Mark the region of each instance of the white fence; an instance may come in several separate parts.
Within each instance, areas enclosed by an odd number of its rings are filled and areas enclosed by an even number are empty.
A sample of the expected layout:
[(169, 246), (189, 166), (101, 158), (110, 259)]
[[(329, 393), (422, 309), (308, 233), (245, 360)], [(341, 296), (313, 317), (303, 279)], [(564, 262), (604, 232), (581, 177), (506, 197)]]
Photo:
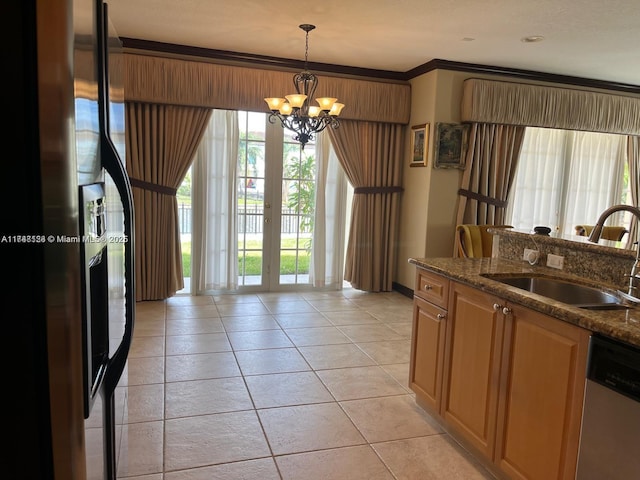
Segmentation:
[[(263, 233), (264, 209), (263, 205), (254, 204), (238, 208), (238, 233)], [(281, 223), (281, 233), (297, 233), (298, 229), (299, 217), (296, 210), (286, 208), (282, 210)], [(191, 234), (192, 217), (191, 205), (181, 203), (178, 207), (178, 217), (180, 232), (182, 234)]]

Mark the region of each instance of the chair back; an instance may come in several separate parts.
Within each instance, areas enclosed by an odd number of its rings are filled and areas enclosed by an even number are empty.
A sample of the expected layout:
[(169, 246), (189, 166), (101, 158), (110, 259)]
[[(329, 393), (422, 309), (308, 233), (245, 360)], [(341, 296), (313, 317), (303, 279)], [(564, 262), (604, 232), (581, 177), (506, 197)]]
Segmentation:
[[(624, 235), (628, 233), (625, 227), (619, 226), (604, 226), (602, 230), (601, 238), (603, 239), (615, 241), (621, 241)], [(594, 225), (576, 225), (575, 228), (576, 234), (580, 236), (589, 236), (594, 228)]]
[(487, 229), (500, 228), (514, 228), (510, 225), (479, 225), (463, 224), (456, 227), (456, 241), (458, 245), (458, 256), (468, 258), (489, 257), (492, 255), (493, 240), (493, 234), (489, 233)]

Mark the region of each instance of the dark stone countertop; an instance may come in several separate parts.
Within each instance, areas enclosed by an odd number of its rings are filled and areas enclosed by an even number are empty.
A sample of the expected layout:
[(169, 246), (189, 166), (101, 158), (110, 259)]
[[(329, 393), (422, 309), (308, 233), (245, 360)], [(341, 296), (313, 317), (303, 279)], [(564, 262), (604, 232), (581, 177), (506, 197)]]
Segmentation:
[(532, 274), (566, 280), (598, 288), (615, 289), (613, 286), (594, 283), (579, 277), (566, 274), (558, 270), (540, 266), (531, 266), (525, 262), (495, 258), (410, 258), (409, 263), (457, 281), (477, 288), (482, 291), (489, 293), (591, 331), (640, 348), (640, 305), (625, 309), (593, 310), (576, 307), (511, 286), (485, 276), (485, 275), (506, 276), (516, 276), (524, 274)]

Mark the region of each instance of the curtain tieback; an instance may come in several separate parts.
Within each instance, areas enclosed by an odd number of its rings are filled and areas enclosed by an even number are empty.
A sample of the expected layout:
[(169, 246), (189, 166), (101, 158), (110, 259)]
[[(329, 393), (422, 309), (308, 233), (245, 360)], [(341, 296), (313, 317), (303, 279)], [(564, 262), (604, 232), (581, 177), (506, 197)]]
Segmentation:
[(402, 187), (396, 186), (386, 186), (382, 187), (354, 187), (354, 194), (367, 194), (388, 193), (398, 193), (404, 190)]
[(166, 195), (176, 196), (177, 192), (177, 189), (169, 187), (148, 182), (135, 178), (129, 177), (130, 183), (133, 187), (141, 188), (142, 189), (147, 190)]
[(508, 202), (474, 192), (464, 189), (459, 189), (458, 194), (469, 198), (474, 199), (480, 202), (489, 204), (495, 206), (499, 208), (507, 208)]

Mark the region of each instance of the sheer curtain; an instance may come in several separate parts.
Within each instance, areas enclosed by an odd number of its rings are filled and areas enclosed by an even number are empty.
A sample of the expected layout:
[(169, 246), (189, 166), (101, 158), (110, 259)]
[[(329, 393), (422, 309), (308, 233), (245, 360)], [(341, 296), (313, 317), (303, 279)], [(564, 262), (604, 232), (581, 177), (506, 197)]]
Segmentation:
[(237, 232), (236, 167), (239, 141), (238, 116), (236, 111), (214, 110), (194, 159), (192, 178), (193, 213), (191, 294), (198, 294), (211, 291), (236, 289), (237, 284)]
[(330, 137), (327, 132), (323, 132), (316, 137), (316, 181), (315, 212), (311, 259), (310, 276), (309, 280), (313, 287), (323, 287), (341, 290), (344, 276), (343, 272), (344, 244), (346, 224), (347, 183), (346, 176), (331, 145)]
[(508, 223), (519, 229), (532, 230), (535, 225), (546, 225), (555, 228), (559, 223), (559, 210), (562, 193), (563, 182), (558, 180), (564, 177), (565, 134), (566, 130), (526, 128), (512, 192), (512, 196), (508, 205), (506, 215)]
[[(575, 234), (575, 224), (594, 224), (604, 209), (621, 201), (624, 167), (626, 159), (626, 137), (619, 135), (527, 127), (525, 134), (513, 192), (507, 213), (508, 223), (519, 229), (531, 230), (534, 226), (543, 225), (565, 234)], [(609, 223), (621, 222), (621, 217)]]
[[(626, 136), (609, 134), (573, 131), (568, 133), (571, 157), (565, 200), (564, 216), (561, 218), (564, 232), (570, 234), (575, 232), (574, 225), (585, 224), (595, 224), (600, 215), (604, 210), (612, 205), (621, 203), (623, 184), (624, 169), (626, 161)], [(607, 223), (620, 225), (623, 220), (623, 214), (612, 217)]]

